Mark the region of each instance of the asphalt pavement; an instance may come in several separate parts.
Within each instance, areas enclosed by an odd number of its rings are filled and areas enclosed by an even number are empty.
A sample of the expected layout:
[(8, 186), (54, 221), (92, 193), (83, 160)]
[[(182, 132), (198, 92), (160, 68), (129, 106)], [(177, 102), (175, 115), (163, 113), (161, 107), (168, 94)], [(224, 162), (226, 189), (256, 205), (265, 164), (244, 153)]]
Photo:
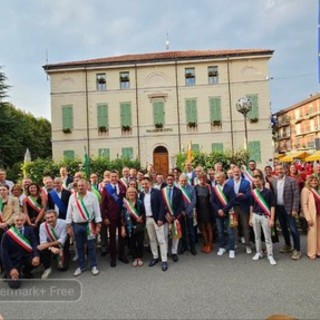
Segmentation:
[[(94, 276), (88, 271), (75, 278), (71, 275), (77, 266), (74, 261), (68, 272), (53, 271), (48, 281), (39, 281), (41, 272), (36, 272), (34, 280), (23, 284), (20, 294), (15, 297), (4, 282), (0, 283), (0, 310), (5, 319), (264, 319), (273, 314), (283, 313), (292, 315), (300, 319), (320, 319), (320, 259), (311, 262), (304, 254), (300, 261), (292, 261), (289, 254), (279, 254), (280, 243), (274, 247), (275, 258), (278, 262), (276, 266), (270, 266), (266, 258), (256, 262), (251, 260), (253, 255), (246, 255), (243, 245), (239, 245), (235, 260), (229, 259), (227, 254), (221, 257), (216, 256), (217, 246), (214, 253), (207, 255), (199, 252), (196, 257), (187, 252), (179, 256), (179, 261), (175, 264), (169, 257), (169, 270), (163, 273), (160, 263), (151, 268), (147, 265), (152, 256), (147, 252), (144, 267), (135, 267), (118, 262), (116, 269), (109, 266), (109, 256), (99, 259), (98, 268), (101, 274)], [(303, 252), (306, 248), (306, 236), (301, 236)], [(35, 290), (41, 287), (43, 295)]]

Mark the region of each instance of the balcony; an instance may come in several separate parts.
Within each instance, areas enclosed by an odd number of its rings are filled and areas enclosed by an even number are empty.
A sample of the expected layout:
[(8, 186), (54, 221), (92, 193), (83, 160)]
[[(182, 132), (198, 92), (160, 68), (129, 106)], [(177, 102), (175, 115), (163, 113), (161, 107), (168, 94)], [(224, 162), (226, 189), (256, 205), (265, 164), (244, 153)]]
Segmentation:
[(285, 132), (286, 133), (279, 134), (279, 140), (281, 140), (290, 139), (291, 135), (290, 134)]
[(291, 125), (290, 124), (290, 118), (283, 118), (285, 119), (280, 119), (277, 123), (277, 127), (279, 128), (287, 126)]
[(319, 115), (320, 115), (320, 111), (315, 111), (317, 112), (310, 113), (308, 116), (309, 119), (313, 118)]

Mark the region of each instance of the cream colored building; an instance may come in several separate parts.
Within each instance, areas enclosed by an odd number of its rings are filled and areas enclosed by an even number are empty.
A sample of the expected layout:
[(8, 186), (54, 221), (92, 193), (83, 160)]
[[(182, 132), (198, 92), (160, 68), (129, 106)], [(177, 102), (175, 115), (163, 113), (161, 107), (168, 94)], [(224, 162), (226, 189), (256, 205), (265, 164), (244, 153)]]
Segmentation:
[(270, 125), (270, 105), (268, 75), (268, 60), (272, 57), (273, 51), (264, 49), (250, 49), (246, 50), (214, 50), (162, 52), (158, 53), (138, 54), (45, 65), (44, 69), (50, 76), (51, 88), (52, 144), (54, 161), (66, 157), (83, 157), (84, 149), (88, 150), (91, 157), (104, 156), (111, 158), (122, 157), (139, 158), (143, 167), (146, 163), (154, 163), (159, 171), (167, 172), (175, 163), (176, 154), (185, 150), (191, 140), (193, 149), (206, 152), (232, 150), (236, 151), (244, 146), (244, 118), (236, 109), (236, 101), (243, 96), (251, 96), (253, 107), (249, 115), (248, 127), (249, 147), (252, 157), (263, 166), (272, 155), (272, 135)]

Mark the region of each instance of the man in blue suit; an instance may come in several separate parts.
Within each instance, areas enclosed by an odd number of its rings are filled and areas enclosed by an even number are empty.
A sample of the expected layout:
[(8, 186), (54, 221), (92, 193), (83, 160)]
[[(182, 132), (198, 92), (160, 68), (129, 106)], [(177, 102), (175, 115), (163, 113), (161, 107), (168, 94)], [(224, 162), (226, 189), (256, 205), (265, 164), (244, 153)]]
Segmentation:
[(146, 218), (146, 227), (150, 243), (151, 250), (153, 255), (153, 259), (149, 262), (149, 267), (152, 267), (159, 262), (158, 243), (160, 247), (161, 259), (162, 263), (161, 267), (164, 272), (168, 269), (167, 256), (167, 245), (165, 239), (164, 227), (165, 215), (165, 208), (161, 193), (162, 192), (151, 187), (151, 183), (149, 177), (144, 177), (141, 182), (141, 185), (143, 190), (140, 194), (140, 199), (143, 203), (145, 208)]
[(16, 213), (13, 217), (14, 226), (11, 227), (8, 231), (4, 233), (1, 244), (1, 258), (5, 275), (8, 280), (8, 284), (10, 288), (15, 289), (19, 288), (21, 285), (21, 277), (30, 278), (32, 277), (31, 271), (34, 267), (38, 266), (40, 262), (39, 253), (37, 249), (38, 244), (33, 231), (30, 227), (24, 226), (25, 220), (25, 215), (22, 213)]
[(236, 196), (233, 203), (233, 208), (238, 217), (239, 223), (242, 228), (245, 241), (247, 255), (252, 253), (250, 242), (249, 215), (250, 211), (250, 207), (251, 187), (249, 182), (245, 179), (241, 177), (241, 170), (239, 166), (235, 166), (233, 169), (233, 179), (228, 180), (227, 184), (233, 188)]
[(234, 190), (231, 186), (226, 183), (226, 175), (222, 172), (217, 172), (215, 179), (217, 183), (213, 188), (212, 197), (212, 204), (214, 211), (218, 233), (219, 247), (217, 254), (219, 257), (226, 253), (225, 242), (225, 235), (224, 233), (226, 229), (228, 233), (228, 240), (229, 258), (234, 259), (235, 257), (235, 250), (236, 228), (230, 226), (230, 219), (229, 215), (233, 212), (232, 205), (236, 197)]

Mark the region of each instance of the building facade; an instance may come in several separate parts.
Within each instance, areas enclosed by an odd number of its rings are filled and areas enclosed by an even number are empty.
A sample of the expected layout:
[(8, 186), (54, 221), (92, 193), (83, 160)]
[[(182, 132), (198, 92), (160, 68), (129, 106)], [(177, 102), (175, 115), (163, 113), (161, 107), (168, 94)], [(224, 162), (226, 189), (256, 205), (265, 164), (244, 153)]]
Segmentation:
[(311, 152), (320, 149), (320, 94), (312, 95), (308, 98), (293, 105), (274, 114), (275, 124), (273, 135), (275, 148), (275, 152), (280, 153), (304, 151)]
[(178, 153), (186, 150), (187, 144), (192, 143), (192, 149), (206, 152), (231, 150), (235, 151), (244, 147), (244, 118), (236, 109), (236, 101), (243, 96), (251, 97), (252, 109), (248, 115), (249, 149), (252, 157), (259, 163), (265, 164), (272, 154), (272, 134), (270, 124), (270, 105), (268, 75), (268, 60), (272, 57), (273, 51), (262, 49), (248, 49), (250, 50), (204, 51), (180, 51), (130, 55), (45, 65), (44, 69), (50, 77), (51, 89), (52, 143), (54, 161), (67, 157), (82, 157), (85, 148), (91, 157), (101, 156), (110, 158), (125, 157), (140, 160), (143, 167), (148, 163), (154, 163), (158, 171), (165, 173), (175, 164), (175, 158)]

